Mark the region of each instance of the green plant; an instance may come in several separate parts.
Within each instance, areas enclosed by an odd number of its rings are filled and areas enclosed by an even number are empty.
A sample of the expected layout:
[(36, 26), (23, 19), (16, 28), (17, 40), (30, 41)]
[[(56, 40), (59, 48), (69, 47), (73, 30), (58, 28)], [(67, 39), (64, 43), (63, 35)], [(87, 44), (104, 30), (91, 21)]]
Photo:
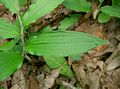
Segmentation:
[[(120, 11), (120, 2), (117, 0), (112, 0), (112, 5), (110, 6), (111, 5), (106, 5), (101, 7), (100, 10), (101, 11), (98, 17), (98, 21), (101, 23), (104, 23), (108, 22), (111, 18), (111, 17), (115, 17), (120, 18), (120, 13), (119, 15)], [(103, 0), (102, 0), (101, 4), (102, 6), (102, 3), (105, 1)]]
[[(112, 0), (112, 5), (111, 6), (109, 5), (102, 6), (102, 5), (104, 1), (105, 0), (97, 0), (95, 1), (99, 1), (99, 5), (97, 9), (96, 7), (95, 15), (98, 14), (98, 19), (98, 20), (100, 23), (104, 23), (108, 22), (111, 18), (111, 17), (115, 17), (120, 18), (120, 13), (119, 15), (120, 11), (120, 4), (119, 0)], [(77, 11), (82, 12), (92, 12), (92, 6), (91, 2), (89, 2), (86, 0), (64, 0), (64, 2), (63, 3), (66, 8)], [(99, 14), (97, 13), (101, 13)]]
[[(16, 13), (18, 16), (18, 20), (16, 20), (16, 24), (12, 23), (9, 22), (4, 19), (0, 19), (0, 38), (3, 39), (11, 38), (11, 40), (10, 42), (6, 42), (1, 46), (0, 47), (0, 81), (4, 80), (6, 78), (12, 74), (15, 71), (20, 68), (22, 64), (24, 59), (27, 54), (28, 53), (32, 55), (43, 56), (46, 62), (52, 69), (60, 67), (60, 73), (68, 77), (73, 77), (74, 75), (72, 71), (70, 69), (64, 57), (67, 56), (72, 56), (86, 52), (91, 49), (97, 46), (108, 43), (106, 41), (91, 35), (85, 33), (79, 32), (65, 31), (51, 31), (53, 30), (49, 27), (44, 27), (46, 28), (42, 29), (42, 32), (39, 32), (34, 35), (30, 35), (28, 39), (26, 41), (24, 31), (25, 33), (27, 28), (28, 30), (29, 25), (34, 22), (39, 18), (49, 13), (55, 8), (62, 3), (63, 3), (64, 0), (51, 0), (49, 3), (49, 0), (36, 0), (29, 8), (25, 13), (21, 15), (19, 12), (20, 12), (20, 6), (24, 5), (24, 2), (22, 5), (19, 1), (19, 0), (9, 0), (0, 0), (4, 5), (14, 13)], [(61, 25), (60, 30), (61, 30), (65, 27)], [(87, 11), (91, 10), (88, 7)], [(66, 28), (71, 25), (69, 25), (64, 29), (68, 29)], [(68, 72), (65, 74), (66, 70)], [(46, 6), (47, 3), (47, 8)]]

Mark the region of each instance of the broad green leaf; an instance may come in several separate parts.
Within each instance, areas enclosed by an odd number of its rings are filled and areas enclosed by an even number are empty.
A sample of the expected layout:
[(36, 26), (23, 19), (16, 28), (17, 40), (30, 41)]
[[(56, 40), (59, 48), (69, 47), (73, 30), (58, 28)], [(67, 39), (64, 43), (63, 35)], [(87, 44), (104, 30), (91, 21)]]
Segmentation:
[(23, 59), (22, 58), (20, 54), (14, 51), (0, 51), (0, 81), (1, 81), (7, 78), (8, 77), (19, 68), (21, 67)]
[(70, 56), (72, 60), (80, 60), (82, 55), (81, 53), (80, 55), (78, 55)]
[(27, 4), (27, 0), (17, 0), (19, 1), (19, 5), (22, 7), (26, 5)]
[[(46, 64), (52, 69), (60, 68), (60, 74), (64, 75), (70, 78), (73, 77), (73, 74), (67, 63), (66, 59), (63, 57), (55, 57), (51, 56), (47, 56), (45, 57), (44, 57)], [(53, 31), (51, 27), (50, 26), (46, 26), (48, 27), (45, 27), (41, 30), (40, 30), (39, 34), (47, 32), (52, 32)]]
[(15, 44), (14, 41), (9, 41), (11, 42), (6, 42), (0, 46), (0, 50), (8, 50), (12, 49), (12, 48), (14, 45)]
[(91, 12), (92, 10), (92, 8), (91, 3), (86, 0), (64, 0), (63, 4), (66, 8), (77, 11), (86, 12)]
[(98, 17), (98, 22), (103, 23), (104, 23), (108, 22), (111, 18), (112, 17), (107, 14), (101, 13), (100, 13)]
[(115, 6), (117, 7), (111, 6), (103, 6), (105, 7), (101, 7), (101, 11), (104, 13), (109, 15), (112, 16), (120, 18), (120, 7)]
[(20, 10), (19, 4), (18, 0), (0, 0), (0, 2), (1, 2), (9, 9), (14, 13), (17, 13), (18, 14)]
[(18, 0), (21, 7), (22, 7), (28, 4), (31, 4), (37, 1), (35, 0)]
[(23, 17), (23, 24), (26, 26), (30, 25), (29, 24), (34, 22), (39, 18), (49, 13), (64, 1), (65, 0), (38, 0), (30, 6), (28, 10)]
[(63, 75), (67, 76), (69, 78), (74, 77), (74, 75), (70, 68), (69, 67), (65, 58), (63, 57), (55, 57), (49, 56), (45, 56), (44, 58), (48, 66), (53, 69), (60, 68), (60, 73)]
[(37, 33), (39, 34), (48, 32), (52, 32), (54, 30), (49, 26), (47, 26), (43, 28)]
[(11, 23), (8, 22), (3, 19), (0, 19), (0, 38), (14, 38), (19, 36), (20, 34), (19, 35), (19, 30), (16, 26)]
[[(80, 14), (74, 14), (70, 15), (70, 16), (65, 18), (65, 19), (60, 22), (60, 26), (58, 28), (59, 31), (62, 31), (60, 30), (64, 31), (68, 30), (68, 26), (69, 27), (75, 23), (78, 19), (80, 16)], [(79, 55), (75, 55), (70, 57), (72, 58), (70, 59), (75, 60), (80, 60), (81, 56)]]
[(75, 23), (78, 19), (80, 16), (80, 14), (74, 14), (70, 15), (69, 17), (67, 17), (60, 22), (60, 27), (59, 25), (58, 30), (63, 30), (64, 32), (67, 28), (68, 30), (68, 26), (69, 27)]
[(27, 43), (26, 50), (28, 53), (36, 55), (45, 56), (58, 56), (56, 57), (65, 56), (76, 55), (88, 51), (93, 48), (100, 45), (105, 44), (108, 42), (99, 38), (97, 38), (94, 36), (81, 32), (73, 32), (67, 31), (63, 32), (65, 31), (57, 32), (58, 31), (54, 32), (43, 33), (29, 38)]

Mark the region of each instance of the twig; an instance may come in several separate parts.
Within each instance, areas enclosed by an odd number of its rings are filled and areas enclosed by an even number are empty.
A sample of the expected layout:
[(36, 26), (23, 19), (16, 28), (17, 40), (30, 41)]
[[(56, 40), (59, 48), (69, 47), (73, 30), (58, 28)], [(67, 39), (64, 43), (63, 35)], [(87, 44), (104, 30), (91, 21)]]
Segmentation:
[(25, 58), (30, 62), (31, 62), (31, 58), (26, 54), (25, 53)]

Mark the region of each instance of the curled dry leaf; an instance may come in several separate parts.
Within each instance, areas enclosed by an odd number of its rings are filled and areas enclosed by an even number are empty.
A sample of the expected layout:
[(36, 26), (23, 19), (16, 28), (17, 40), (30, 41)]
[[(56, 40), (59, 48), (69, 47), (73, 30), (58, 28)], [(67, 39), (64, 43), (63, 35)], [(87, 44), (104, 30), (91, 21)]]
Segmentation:
[(60, 70), (58, 69), (54, 70), (53, 70), (51, 75), (47, 76), (45, 80), (45, 85), (47, 88), (51, 88), (52, 87), (54, 83), (56, 78), (59, 76)]

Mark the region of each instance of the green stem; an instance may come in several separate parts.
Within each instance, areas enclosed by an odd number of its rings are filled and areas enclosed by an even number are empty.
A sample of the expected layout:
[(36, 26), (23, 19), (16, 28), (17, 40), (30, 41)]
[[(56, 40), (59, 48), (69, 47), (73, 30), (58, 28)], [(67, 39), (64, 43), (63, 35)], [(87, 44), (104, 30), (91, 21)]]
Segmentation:
[(22, 44), (23, 48), (23, 55), (21, 55), (27, 59), (27, 60), (31, 62), (31, 61), (30, 57), (28, 57), (25, 51), (25, 47), (26, 47), (24, 39), (24, 28), (21, 17), (20, 16), (19, 14), (18, 16), (19, 21), (20, 25), (21, 30), (20, 28), (21, 32), (20, 30)]
[(20, 25), (21, 31), (20, 30), (22, 44), (23, 48), (23, 56), (25, 56), (25, 47), (24, 34), (24, 28), (21, 17), (20, 16), (19, 14), (18, 17)]

